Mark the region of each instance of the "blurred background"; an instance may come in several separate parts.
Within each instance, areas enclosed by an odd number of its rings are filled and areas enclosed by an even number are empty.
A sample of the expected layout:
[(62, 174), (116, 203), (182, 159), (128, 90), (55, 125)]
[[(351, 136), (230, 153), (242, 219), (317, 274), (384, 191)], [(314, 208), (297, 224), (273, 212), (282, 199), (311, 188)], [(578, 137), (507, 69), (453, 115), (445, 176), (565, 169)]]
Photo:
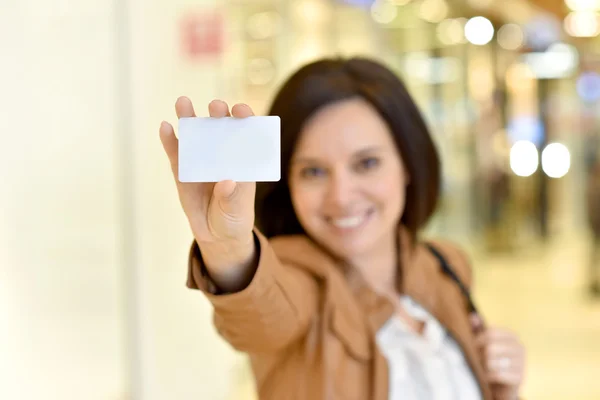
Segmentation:
[(592, 292), (592, 239), (585, 189), (598, 155), (600, 139), (600, 0), (69, 0), (0, 0), (0, 123), (0, 375), (0, 399), (121, 400), (254, 399), (252, 377), (245, 357), (233, 351), (214, 331), (209, 304), (199, 293), (185, 288), (186, 262), (191, 235), (180, 207), (168, 164), (157, 134), (161, 120), (176, 122), (173, 104), (180, 94), (192, 98), (200, 115), (206, 115), (206, 104), (213, 98), (249, 103), (259, 115), (265, 112), (278, 85), (300, 65), (326, 55), (365, 55), (384, 61), (404, 79), (428, 120), (443, 157), (445, 171), (442, 203), (427, 232), (463, 243), (471, 256), (475, 267), (475, 297), (490, 323), (506, 326), (520, 334), (528, 351), (528, 368), (523, 394), (526, 399), (600, 400), (600, 299)]

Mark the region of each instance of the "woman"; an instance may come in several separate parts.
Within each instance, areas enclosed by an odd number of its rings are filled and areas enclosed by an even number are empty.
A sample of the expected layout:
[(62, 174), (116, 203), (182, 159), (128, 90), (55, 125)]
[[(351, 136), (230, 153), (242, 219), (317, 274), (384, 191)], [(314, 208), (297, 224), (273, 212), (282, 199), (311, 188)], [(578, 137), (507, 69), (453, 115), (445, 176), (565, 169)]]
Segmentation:
[[(250, 355), (260, 399), (462, 399), (516, 399), (523, 376), (524, 351), (514, 334), (495, 328), (482, 329), (480, 317), (469, 314), (467, 291), (471, 280), (470, 267), (462, 252), (450, 244), (434, 243), (443, 259), (438, 259), (419, 239), (419, 232), (435, 209), (440, 183), (440, 166), (434, 143), (418, 110), (401, 81), (387, 68), (366, 59), (316, 61), (300, 69), (285, 83), (275, 99), (269, 114), (281, 116), (282, 181), (262, 184), (225, 182), (188, 184), (177, 181), (178, 143), (171, 125), (163, 121), (159, 134), (172, 167), (182, 206), (195, 238), (190, 254), (188, 287), (201, 290), (214, 306), (214, 322), (218, 331), (233, 347)], [(209, 103), (210, 116), (243, 118), (253, 115), (248, 105), (236, 104), (230, 111), (223, 101)], [(182, 97), (175, 103), (178, 117), (195, 116), (191, 100)], [(439, 262), (447, 262), (456, 270), (457, 282), (444, 272)]]

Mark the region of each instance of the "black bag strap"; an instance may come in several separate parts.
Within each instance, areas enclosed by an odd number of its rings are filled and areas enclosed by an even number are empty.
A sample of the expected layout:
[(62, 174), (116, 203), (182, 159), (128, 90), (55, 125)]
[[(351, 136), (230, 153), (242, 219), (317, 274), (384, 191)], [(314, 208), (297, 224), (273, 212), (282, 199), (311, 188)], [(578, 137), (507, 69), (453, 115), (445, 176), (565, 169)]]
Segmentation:
[(425, 245), (438, 260), (441, 268), (444, 274), (451, 278), (457, 285), (465, 297), (467, 299), (470, 313), (475, 313), (479, 315), (479, 313), (473, 301), (469, 290), (463, 282), (458, 276), (450, 265), (446, 259), (436, 247), (429, 243), (425, 243)]

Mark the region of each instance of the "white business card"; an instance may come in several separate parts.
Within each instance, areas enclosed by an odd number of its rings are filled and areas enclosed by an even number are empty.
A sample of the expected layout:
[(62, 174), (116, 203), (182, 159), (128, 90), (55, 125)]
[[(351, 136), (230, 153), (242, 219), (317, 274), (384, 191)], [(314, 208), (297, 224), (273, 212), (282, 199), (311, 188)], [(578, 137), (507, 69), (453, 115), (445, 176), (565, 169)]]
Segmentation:
[(239, 182), (258, 182), (279, 181), (281, 176), (280, 143), (280, 118), (276, 116), (254, 116), (245, 118), (226, 117), (222, 118), (197, 117), (189, 118), (180, 118), (178, 131), (179, 141), (179, 181), (184, 182), (216, 182), (224, 180), (231, 180)]

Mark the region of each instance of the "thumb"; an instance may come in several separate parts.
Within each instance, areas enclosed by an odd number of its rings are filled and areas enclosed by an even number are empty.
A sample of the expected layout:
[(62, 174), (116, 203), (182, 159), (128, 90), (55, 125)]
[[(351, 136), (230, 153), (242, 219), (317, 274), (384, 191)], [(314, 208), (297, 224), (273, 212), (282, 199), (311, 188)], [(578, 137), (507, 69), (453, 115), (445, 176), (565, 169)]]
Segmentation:
[(160, 137), (164, 150), (168, 157), (171, 165), (172, 171), (177, 181), (178, 171), (178, 140), (174, 132), (172, 125), (164, 121), (160, 125), (159, 133)]
[(226, 202), (232, 198), (235, 194), (237, 187), (236, 182), (229, 180), (224, 180), (226, 181), (221, 181), (215, 184), (213, 191), (214, 196), (219, 202), (223, 201)]
[(213, 194), (222, 212), (223, 212), (228, 216), (237, 218), (242, 216), (245, 211), (246, 204), (245, 198), (248, 194), (248, 188), (245, 186), (252, 185), (249, 183), (241, 183), (228, 180), (217, 182), (213, 190)]

